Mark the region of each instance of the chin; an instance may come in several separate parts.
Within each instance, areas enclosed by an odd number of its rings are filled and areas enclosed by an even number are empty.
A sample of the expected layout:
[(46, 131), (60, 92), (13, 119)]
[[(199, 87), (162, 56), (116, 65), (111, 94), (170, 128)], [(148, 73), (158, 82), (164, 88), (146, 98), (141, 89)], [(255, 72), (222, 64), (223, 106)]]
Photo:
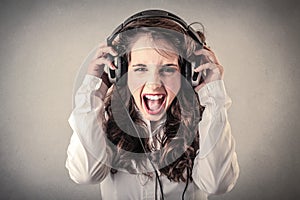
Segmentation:
[(153, 121), (158, 121), (162, 119), (165, 115), (165, 113), (160, 113), (162, 114), (152, 115), (148, 114), (144, 115), (144, 117), (146, 120)]

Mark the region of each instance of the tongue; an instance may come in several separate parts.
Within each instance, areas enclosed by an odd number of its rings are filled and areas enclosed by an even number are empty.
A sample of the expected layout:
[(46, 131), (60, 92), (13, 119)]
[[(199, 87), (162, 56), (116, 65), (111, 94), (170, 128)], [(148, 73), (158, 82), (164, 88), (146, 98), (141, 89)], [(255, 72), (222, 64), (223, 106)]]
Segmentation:
[(147, 102), (149, 110), (154, 111), (159, 109), (161, 105), (160, 101), (158, 100), (148, 100)]

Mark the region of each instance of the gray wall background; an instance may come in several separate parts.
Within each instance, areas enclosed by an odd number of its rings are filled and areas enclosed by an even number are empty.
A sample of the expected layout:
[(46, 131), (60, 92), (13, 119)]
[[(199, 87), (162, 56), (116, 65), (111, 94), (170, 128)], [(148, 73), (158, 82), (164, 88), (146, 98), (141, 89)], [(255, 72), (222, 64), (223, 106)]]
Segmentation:
[(184, 0), (144, 0), (74, 1), (34, 1), (0, 1), (0, 39), (1, 49), (0, 58), (1, 62), (0, 73), (0, 111), (1, 115), (0, 128), (0, 199), (60, 199), (99, 199), (98, 185), (77, 185), (70, 180), (64, 165), (66, 157), (66, 150), (71, 134), (71, 130), (67, 122), (68, 117), (72, 109), (72, 91), (81, 64), (92, 49), (99, 43), (104, 41), (114, 28), (130, 15), (146, 8), (162, 8), (178, 14), (188, 22), (199, 21), (205, 25), (209, 45), (214, 49), (225, 68), (225, 80), (228, 92), (234, 102), (228, 114), (237, 143), (237, 151), (241, 169), (239, 181), (233, 191), (224, 195), (211, 197), (211, 199), (238, 200), (259, 199), (264, 200), (279, 199), (292, 200), (299, 199), (299, 132), (300, 128), (299, 117), (299, 94), (300, 77), (299, 62), (300, 6), (299, 1), (236, 0), (222, 1), (212, 0), (208, 1)]

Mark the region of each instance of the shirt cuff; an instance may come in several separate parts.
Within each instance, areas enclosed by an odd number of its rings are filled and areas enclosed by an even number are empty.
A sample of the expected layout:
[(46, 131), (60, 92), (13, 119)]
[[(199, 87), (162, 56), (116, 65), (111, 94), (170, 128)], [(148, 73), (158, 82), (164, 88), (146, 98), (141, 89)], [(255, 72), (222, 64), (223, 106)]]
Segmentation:
[(207, 98), (209, 98), (211, 97), (218, 101), (221, 101), (225, 103), (227, 96), (226, 90), (225, 89), (225, 85), (223, 80), (218, 80), (208, 83), (202, 88), (198, 91), (198, 93), (201, 105), (204, 106), (205, 106), (205, 102), (207, 102)]
[(99, 89), (102, 82), (102, 80), (101, 79), (97, 77), (92, 75), (86, 74), (84, 78), (83, 83), (82, 85), (85, 86), (88, 91), (94, 91)]
[[(102, 84), (102, 80), (96, 76), (90, 75), (86, 74), (88, 75), (85, 75), (84, 79), (81, 85), (77, 91), (75, 97), (75, 110), (78, 112), (89, 112), (93, 110), (97, 105), (98, 99), (96, 99), (96, 95), (97, 93), (101, 93), (100, 89)], [(104, 97), (107, 91), (103, 91)], [(97, 95), (100, 96), (102, 95)]]

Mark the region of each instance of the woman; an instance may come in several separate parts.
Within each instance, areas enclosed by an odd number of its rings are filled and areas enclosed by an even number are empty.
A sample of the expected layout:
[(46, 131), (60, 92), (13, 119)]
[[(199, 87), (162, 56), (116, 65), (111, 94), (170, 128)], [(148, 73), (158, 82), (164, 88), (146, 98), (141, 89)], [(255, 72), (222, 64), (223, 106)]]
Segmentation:
[[(100, 46), (89, 66), (87, 74), (75, 97), (76, 106), (71, 115), (69, 121), (74, 132), (68, 148), (68, 157), (66, 163), (71, 179), (78, 183), (100, 183), (102, 199), (206, 199), (209, 194), (219, 194), (230, 191), (235, 184), (239, 171), (235, 150), (235, 143), (233, 139), (227, 117), (227, 110), (231, 103), (226, 93), (223, 80), (223, 69), (212, 50), (205, 46), (205, 38), (202, 32), (196, 32), (197, 36), (189, 33), (191, 27), (183, 27), (171, 13), (172, 17), (159, 16), (151, 14), (146, 16), (129, 18), (125, 26), (104, 45)], [(206, 58), (206, 62), (197, 64), (192, 70), (205, 74), (197, 84), (191, 84), (190, 77), (186, 72), (194, 62), (201, 58)], [(126, 72), (118, 77), (118, 82), (112, 84), (103, 66), (107, 66), (112, 70), (126, 67)], [(122, 58), (121, 64), (114, 63), (111, 57)]]

